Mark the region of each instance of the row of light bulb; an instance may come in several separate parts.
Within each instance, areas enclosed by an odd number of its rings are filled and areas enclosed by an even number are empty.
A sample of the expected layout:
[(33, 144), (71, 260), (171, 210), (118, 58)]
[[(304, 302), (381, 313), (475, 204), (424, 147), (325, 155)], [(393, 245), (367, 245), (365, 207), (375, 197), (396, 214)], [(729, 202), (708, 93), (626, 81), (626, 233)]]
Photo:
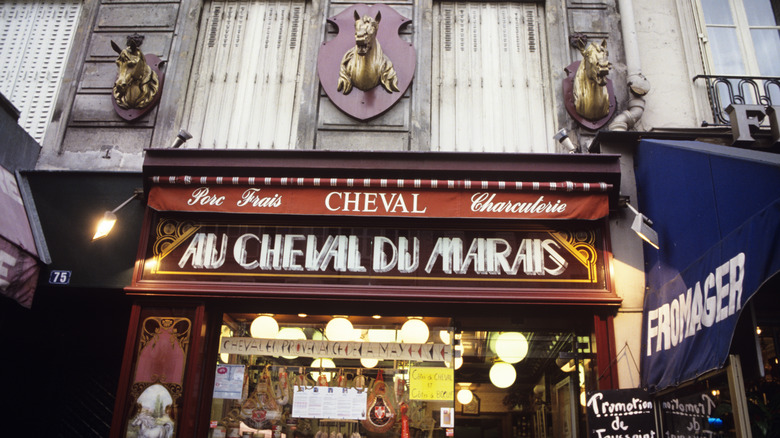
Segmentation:
[[(524, 335), (518, 332), (504, 332), (499, 335), (495, 343), (495, 351), (500, 360), (493, 364), (489, 373), (491, 383), (498, 388), (506, 388), (512, 385), (516, 378), (516, 372), (513, 365), (526, 357), (528, 350), (528, 342)], [(252, 323), (250, 327), (250, 334), (256, 338), (302, 340), (307, 338), (300, 328), (284, 328), (280, 330), (277, 321), (270, 315), (260, 315)], [(354, 329), (352, 324), (346, 317), (338, 316), (330, 320), (325, 328), (325, 335), (329, 341), (360, 341), (360, 331)], [(406, 343), (426, 343), (429, 337), (429, 330), (423, 319), (416, 317), (410, 317), (404, 324), (399, 333), (400, 341)], [(395, 337), (395, 330), (369, 330), (369, 340), (375, 342), (393, 342)], [(456, 355), (455, 362), (455, 370), (462, 366), (462, 345), (456, 345), (455, 349), (460, 350), (461, 355)], [(361, 359), (361, 363), (364, 367), (371, 368), (377, 365), (378, 359)], [(440, 335), (444, 343), (450, 343), (448, 331), (442, 331)], [(317, 359), (311, 366), (321, 366), (322, 362)], [(296, 357), (284, 357), (290, 359)]]
[[(250, 333), (252, 337), (266, 339), (307, 339), (300, 328), (284, 328), (280, 330), (277, 321), (270, 315), (261, 315), (254, 319), (250, 327)], [(360, 341), (360, 331), (354, 329), (352, 324), (346, 317), (338, 316), (330, 320), (325, 327), (324, 333), (328, 340), (335, 341)], [(400, 341), (406, 343), (426, 343), (430, 333), (427, 325), (420, 317), (411, 317), (403, 325), (399, 333)], [(369, 337), (374, 336), (376, 342), (389, 341), (395, 341), (395, 330), (369, 330)], [(388, 336), (383, 333), (392, 333), (392, 339), (388, 340)]]
[[(253, 338), (271, 339), (305, 340), (307, 335), (299, 328), (284, 328), (280, 330), (277, 321), (270, 315), (259, 315), (252, 323), (250, 327), (250, 333)], [(361, 341), (360, 330), (355, 330), (352, 324), (346, 317), (338, 316), (330, 320), (325, 328), (325, 335), (328, 340), (335, 341)], [(426, 343), (430, 334), (426, 323), (420, 318), (410, 317), (408, 321), (403, 325), (399, 333), (400, 341), (406, 343)], [(394, 342), (396, 337), (395, 330), (368, 330), (369, 341), (376, 342)], [(329, 359), (315, 359), (311, 367), (333, 367), (333, 361)], [(374, 368), (378, 363), (378, 359), (361, 358), (360, 363), (367, 368)], [(282, 356), (286, 359), (293, 359), (298, 356)]]

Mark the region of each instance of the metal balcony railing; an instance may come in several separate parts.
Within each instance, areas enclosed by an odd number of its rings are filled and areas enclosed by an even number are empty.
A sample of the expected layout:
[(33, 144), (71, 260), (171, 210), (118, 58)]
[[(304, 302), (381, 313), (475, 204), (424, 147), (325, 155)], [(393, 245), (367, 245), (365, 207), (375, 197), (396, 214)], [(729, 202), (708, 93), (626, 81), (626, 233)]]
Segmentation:
[(729, 117), (725, 110), (730, 104), (741, 104), (769, 106), (775, 104), (780, 106), (780, 77), (748, 76), (704, 75), (698, 75), (693, 78), (694, 84), (698, 79), (704, 80), (713, 115), (713, 122), (703, 122), (703, 126), (730, 126)]

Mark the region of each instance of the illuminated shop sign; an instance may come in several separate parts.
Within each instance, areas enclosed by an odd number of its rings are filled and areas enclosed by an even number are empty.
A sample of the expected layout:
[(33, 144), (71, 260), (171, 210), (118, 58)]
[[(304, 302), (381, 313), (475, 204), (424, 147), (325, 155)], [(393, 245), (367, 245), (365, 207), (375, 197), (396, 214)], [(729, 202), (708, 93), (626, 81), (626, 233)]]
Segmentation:
[(603, 230), (596, 223), (574, 229), (531, 226), (495, 230), (491, 229), (405, 228), (267, 225), (252, 223), (191, 222), (160, 217), (153, 226), (140, 280), (344, 285), (433, 286), (449, 283), (453, 286), (504, 288), (524, 287), (606, 290), (606, 280)]

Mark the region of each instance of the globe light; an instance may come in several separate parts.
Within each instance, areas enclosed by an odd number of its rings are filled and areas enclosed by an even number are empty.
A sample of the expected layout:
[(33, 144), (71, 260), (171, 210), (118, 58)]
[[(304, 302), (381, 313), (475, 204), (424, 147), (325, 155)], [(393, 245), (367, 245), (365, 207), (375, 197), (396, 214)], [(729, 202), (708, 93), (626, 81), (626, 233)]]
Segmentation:
[(471, 390), (469, 389), (463, 388), (465, 389), (460, 389), (457, 393), (456, 397), (459, 403), (463, 405), (467, 405), (472, 402), (473, 398), (473, 394)]
[(404, 323), (400, 331), (401, 342), (408, 343), (417, 343), (419, 344), (427, 342), (429, 335), (429, 330), (427, 324), (419, 318), (411, 318), (405, 323)]
[(439, 335), (440, 338), (444, 344), (450, 344), (451, 339), (450, 332), (447, 330), (440, 330)]
[(325, 335), (329, 341), (350, 341), (354, 340), (355, 332), (352, 324), (346, 317), (334, 317), (326, 326), (325, 331)]
[[(336, 366), (333, 360), (328, 358), (318, 358), (313, 360), (311, 367), (315, 369), (326, 368), (335, 368)], [(323, 372), (322, 375), (324, 375), (327, 381), (330, 381), (333, 377), (335, 373), (331, 372)], [(315, 382), (318, 380), (321, 373), (317, 371), (312, 370), (311, 375)]]
[[(220, 344), (221, 345), (222, 345), (222, 341), (221, 343), (222, 338), (228, 337), (232, 337), (233, 333), (233, 332), (228, 326), (224, 325), (221, 327)], [(220, 359), (221, 359), (223, 363), (229, 363), (229, 354), (227, 353), (220, 353)]]
[[(455, 353), (456, 357), (454, 359), (454, 369), (456, 370), (460, 368), (463, 364), (463, 360), (462, 356), (463, 352), (463, 346), (459, 344), (454, 346)], [(450, 362), (444, 362), (445, 367), (449, 368), (451, 366)], [(461, 352), (459, 356), (457, 352)]]
[(522, 360), (526, 357), (528, 350), (528, 344), (527, 340), (523, 334), (518, 332), (504, 332), (499, 335), (495, 344), (496, 352), (499, 358), (503, 361), (512, 364), (516, 363)]
[(261, 315), (254, 319), (250, 327), (250, 333), (253, 338), (272, 339), (276, 338), (279, 331), (279, 326), (275, 319), (269, 315)]
[[(295, 340), (303, 340), (307, 339), (305, 334), (301, 328), (296, 328), (286, 327), (281, 329), (277, 335), (276, 339)], [(299, 356), (282, 356), (283, 358), (288, 359), (294, 359)]]
[(395, 342), (396, 338), (396, 331), (391, 329), (368, 329), (368, 340), (371, 342)]
[(371, 368), (375, 367), (378, 363), (379, 361), (378, 359), (362, 358), (361, 357), (360, 362), (365, 368)]
[(516, 371), (513, 365), (505, 362), (496, 362), (491, 368), (489, 372), (489, 377), (492, 384), (498, 388), (507, 388), (513, 384), (516, 378)]

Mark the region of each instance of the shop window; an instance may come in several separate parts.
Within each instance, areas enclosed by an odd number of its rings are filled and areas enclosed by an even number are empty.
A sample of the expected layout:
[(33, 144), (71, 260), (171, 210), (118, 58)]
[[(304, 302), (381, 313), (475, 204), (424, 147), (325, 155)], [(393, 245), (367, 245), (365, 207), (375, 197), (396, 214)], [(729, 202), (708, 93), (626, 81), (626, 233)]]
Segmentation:
[[(409, 436), (413, 437), (476, 436), (502, 436), (546, 438), (574, 438), (584, 431), (584, 398), (586, 390), (595, 390), (596, 363), (590, 334), (564, 329), (474, 330), (468, 322), (462, 330), (460, 321), (438, 317), (378, 317), (229, 313), (223, 314), (210, 415), (210, 436), (335, 436)], [(408, 324), (423, 325), (422, 338), (409, 340)], [(342, 335), (333, 331), (336, 323), (343, 323)]]
[(302, 1), (247, 1), (215, 0), (204, 3), (199, 36), (199, 48), (190, 82), (185, 125), (201, 148), (236, 148), (240, 149), (287, 148), (295, 144), (296, 97), (298, 86), (298, 65), (303, 36), (306, 3)]
[(35, 1), (9, 1), (5, 0), (0, 2), (0, 91), (20, 112), (19, 124), (38, 142), (42, 142), (53, 108), (82, 5), (79, 1), (65, 0)]
[(436, 150), (459, 151), (474, 151), (475, 147), (488, 152), (546, 152), (552, 130), (550, 98), (545, 92), (548, 81), (543, 67), (546, 61), (543, 5), (536, 3), (494, 3), (443, 2), (435, 4), (432, 76), (432, 148)]

